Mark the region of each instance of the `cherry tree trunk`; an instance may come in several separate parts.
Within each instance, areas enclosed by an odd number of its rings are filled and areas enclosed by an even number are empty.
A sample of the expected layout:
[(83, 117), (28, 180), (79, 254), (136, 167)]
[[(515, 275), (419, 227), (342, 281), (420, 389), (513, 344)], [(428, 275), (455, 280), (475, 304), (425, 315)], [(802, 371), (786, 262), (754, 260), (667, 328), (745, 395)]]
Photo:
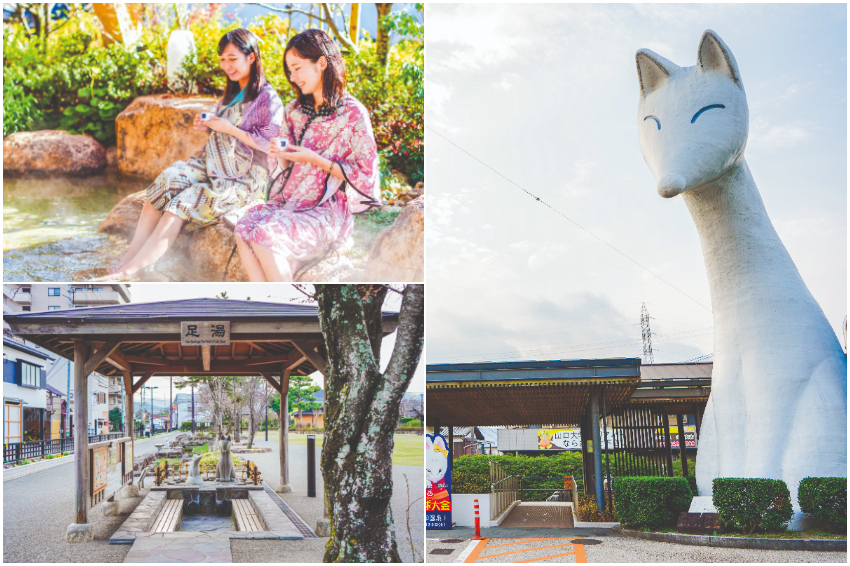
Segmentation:
[(325, 551), (324, 562), (400, 562), (391, 505), (393, 485), (392, 470), (393, 435), (398, 421), (400, 403), (417, 367), (424, 344), (424, 285), (409, 285), (404, 289), (395, 346), (385, 373), (380, 372), (380, 350), (382, 338), (382, 307), (388, 288), (377, 285), (315, 285), (321, 326), (328, 356), (324, 446), (321, 461), (325, 489), (330, 511), (331, 535)]

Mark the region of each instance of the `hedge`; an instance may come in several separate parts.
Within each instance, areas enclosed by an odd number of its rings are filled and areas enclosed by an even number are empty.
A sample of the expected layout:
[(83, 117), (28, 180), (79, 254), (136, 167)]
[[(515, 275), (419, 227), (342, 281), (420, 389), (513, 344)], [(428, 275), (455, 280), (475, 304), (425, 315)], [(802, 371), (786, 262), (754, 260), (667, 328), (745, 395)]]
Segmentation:
[(613, 479), (616, 501), (615, 510), (621, 524), (628, 526), (655, 528), (675, 525), (680, 513), (688, 510), (693, 496), (690, 486), (685, 478), (667, 477), (618, 477)]
[[(516, 456), (509, 454), (497, 455), (465, 455), (453, 460), (452, 483), (452, 493), (488, 493), (490, 489), (490, 460), (499, 463), (506, 474), (531, 478), (552, 478), (544, 480), (526, 480), (524, 487), (540, 489), (544, 491), (529, 491), (522, 494), (525, 501), (543, 501), (557, 490), (563, 490), (563, 476), (573, 476), (579, 479), (582, 477), (581, 454), (577, 452), (565, 452), (556, 455), (531, 457), (522, 455)], [(481, 489), (486, 484), (485, 491), (468, 491)]]
[(800, 481), (798, 495), (798, 501), (802, 512), (810, 515), (822, 524), (828, 531), (838, 533), (845, 533), (847, 528), (847, 478), (827, 477), (819, 478), (807, 477)]
[(785, 531), (785, 523), (792, 518), (793, 512), (789, 490), (783, 480), (748, 478), (715, 478), (713, 482), (713, 503), (724, 525), (742, 529), (744, 534), (751, 534), (757, 529), (768, 531)]

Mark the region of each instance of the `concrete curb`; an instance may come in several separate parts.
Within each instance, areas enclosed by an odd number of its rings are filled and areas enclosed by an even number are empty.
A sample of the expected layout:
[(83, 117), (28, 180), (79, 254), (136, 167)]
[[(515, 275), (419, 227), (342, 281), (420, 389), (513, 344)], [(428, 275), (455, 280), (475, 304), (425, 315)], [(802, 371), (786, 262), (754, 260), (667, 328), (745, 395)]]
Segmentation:
[(54, 468), (67, 463), (73, 462), (75, 458), (73, 454), (68, 456), (60, 457), (29, 464), (22, 466), (16, 466), (3, 470), (3, 482), (14, 480)]
[[(38, 462), (21, 466), (16, 466), (3, 470), (3, 483), (45, 471), (59, 466), (74, 461), (74, 454), (71, 455)], [(137, 445), (148, 441), (160, 438), (159, 434), (151, 439), (148, 438), (136, 440)]]
[(768, 550), (823, 551), (847, 551), (847, 540), (799, 539), (790, 539), (744, 538), (692, 535), (673, 533), (662, 533), (635, 531), (616, 528), (610, 532), (617, 536), (686, 545), (746, 549)]

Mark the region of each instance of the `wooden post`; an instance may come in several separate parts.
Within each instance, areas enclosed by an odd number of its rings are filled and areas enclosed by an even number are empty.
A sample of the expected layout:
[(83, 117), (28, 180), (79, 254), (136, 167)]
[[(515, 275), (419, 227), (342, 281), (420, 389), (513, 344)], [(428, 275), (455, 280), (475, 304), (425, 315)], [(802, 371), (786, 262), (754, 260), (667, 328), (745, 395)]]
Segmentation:
[(360, 14), (360, 3), (351, 3), (350, 26), (350, 37), (352, 42), (356, 45), (359, 40)]
[(281, 378), (280, 401), (280, 482), (278, 493), (288, 493), (293, 490), (289, 482), (288, 433), (289, 428), (288, 399), (290, 372), (291, 371), (284, 362)]
[(682, 414), (676, 414), (677, 422), (679, 446), (680, 461), (682, 470), (683, 477), (688, 476), (688, 464), (686, 454), (686, 446), (684, 425), (683, 421), (684, 421)]
[[(134, 444), (135, 432), (133, 412), (134, 412), (134, 403), (132, 387), (132, 375), (130, 371), (122, 371), (123, 381), (124, 379), (125, 401), (125, 432), (124, 436), (130, 436), (131, 452), (135, 458), (135, 448)], [(133, 470), (133, 461), (126, 463), (127, 469)], [(131, 479), (129, 483), (133, 485), (134, 477), (131, 473)]]
[(674, 477), (672, 458), (672, 450), (671, 437), (669, 427), (669, 416), (662, 406), (663, 422), (663, 429), (665, 441), (665, 459), (667, 470), (667, 477)]
[(75, 441), (74, 445), (75, 455), (75, 507), (76, 515), (75, 524), (87, 524), (87, 516), (89, 492), (88, 461), (88, 403), (87, 376), (85, 372), (85, 367), (88, 355), (88, 344), (81, 339), (74, 339), (74, 369), (75, 423)]

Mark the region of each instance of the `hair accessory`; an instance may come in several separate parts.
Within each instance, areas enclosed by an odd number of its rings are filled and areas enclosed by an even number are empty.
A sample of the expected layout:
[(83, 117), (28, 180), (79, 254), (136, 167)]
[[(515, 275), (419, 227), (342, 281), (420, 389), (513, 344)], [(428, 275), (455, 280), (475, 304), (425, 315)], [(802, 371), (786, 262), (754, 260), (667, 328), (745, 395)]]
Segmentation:
[(436, 452), (441, 453), (444, 457), (448, 457), (448, 450), (440, 446), (435, 443), (433, 447), (435, 453)]

